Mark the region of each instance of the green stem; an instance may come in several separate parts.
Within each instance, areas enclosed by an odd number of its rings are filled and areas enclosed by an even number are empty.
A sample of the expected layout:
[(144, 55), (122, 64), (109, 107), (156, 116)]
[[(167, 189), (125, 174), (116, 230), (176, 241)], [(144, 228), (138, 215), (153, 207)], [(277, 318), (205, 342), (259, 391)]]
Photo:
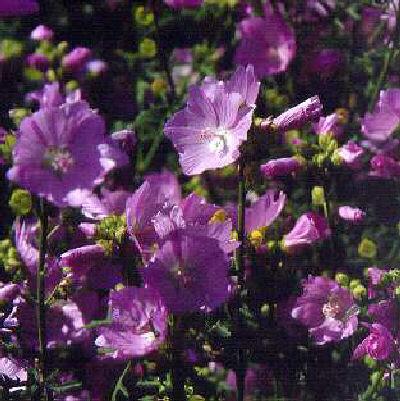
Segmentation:
[(130, 397), (126, 388), (123, 383), (123, 381), (125, 377), (129, 371), (133, 362), (129, 361), (128, 360), (127, 364), (118, 380), (114, 388), (112, 395), (112, 401), (116, 401), (117, 397), (120, 392), (124, 395), (125, 399), (126, 398)]
[(236, 252), (236, 265), (238, 281), (237, 319), (236, 337), (237, 341), (237, 365), (236, 369), (237, 385), (237, 401), (244, 401), (246, 366), (246, 351), (243, 342), (243, 320), (241, 312), (241, 309), (243, 305), (243, 294), (245, 282), (245, 268), (244, 264), (245, 248), (246, 235), (245, 230), (245, 212), (246, 190), (244, 171), (244, 162), (242, 157), (240, 157), (238, 165), (238, 207), (237, 211), (238, 227), (238, 239), (241, 243)]
[(46, 273), (45, 260), (47, 249), (48, 216), (47, 215), (45, 201), (44, 199), (40, 199), (40, 211), (39, 215), (40, 223), (40, 238), (39, 261), (39, 265), (37, 270), (36, 285), (37, 283), (36, 294), (36, 312), (39, 348), (38, 366), (39, 374), (39, 385), (38, 389), (39, 397), (39, 401), (43, 395), (43, 399), (47, 399), (46, 385), (47, 365), (46, 342), (46, 316), (45, 293), (45, 275)]

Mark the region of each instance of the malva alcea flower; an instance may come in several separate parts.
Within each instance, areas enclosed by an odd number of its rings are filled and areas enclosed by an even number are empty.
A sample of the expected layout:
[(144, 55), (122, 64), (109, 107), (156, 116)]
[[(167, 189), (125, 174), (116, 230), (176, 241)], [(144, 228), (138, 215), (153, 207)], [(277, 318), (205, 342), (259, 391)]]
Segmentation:
[(229, 293), (229, 282), (228, 278), (229, 262), (227, 257), (221, 248), (218, 240), (207, 237), (199, 237), (195, 235), (187, 235), (183, 234), (165, 242), (154, 258), (142, 271), (145, 283), (159, 292), (169, 311), (173, 313), (181, 313), (198, 311), (202, 310), (206, 311), (213, 310), (227, 300)]
[(353, 353), (353, 359), (359, 359), (366, 355), (367, 355), (376, 360), (384, 360), (389, 358), (394, 348), (395, 343), (393, 337), (388, 329), (384, 326), (376, 323), (369, 326), (370, 330), (370, 334), (357, 346)]
[(343, 220), (355, 223), (357, 223), (361, 222), (364, 218), (366, 214), (363, 210), (349, 206), (343, 206), (339, 207), (338, 212), (339, 215)]
[(102, 152), (104, 146), (108, 146), (103, 119), (84, 102), (79, 102), (62, 104), (58, 107), (46, 107), (41, 109), (23, 120), (20, 126), (16, 144), (13, 150), (13, 166), (7, 173), (8, 178), (37, 195), (44, 198), (59, 207), (68, 206), (68, 197), (73, 190), (93, 189), (101, 175), (108, 170), (102, 166)]
[(327, 221), (324, 217), (314, 212), (308, 212), (299, 217), (295, 225), (289, 233), (284, 236), (283, 241), (283, 249), (287, 252), (292, 253), (302, 249), (303, 247), (311, 245), (316, 242), (327, 238), (332, 234)]
[[(165, 135), (171, 139), (179, 154), (179, 160), (183, 170), (186, 175), (200, 174), (206, 170), (224, 167), (237, 160), (239, 156), (239, 145), (247, 139), (247, 133), (251, 125), (254, 108), (254, 102), (258, 92), (258, 84), (254, 75), (253, 68), (250, 66), (245, 69), (241, 69), (233, 76), (231, 81), (225, 84), (221, 81), (207, 80), (200, 86), (194, 86), (190, 88), (187, 103), (185, 109), (176, 113), (166, 124), (164, 128)], [(238, 78), (239, 73), (245, 82)]]
[(118, 291), (111, 291), (109, 301), (109, 317), (112, 323), (98, 329), (98, 336), (94, 342), (97, 346), (106, 350), (106, 356), (110, 356), (114, 359), (130, 359), (134, 357), (140, 357), (158, 349), (166, 337), (167, 333), (167, 322), (168, 314), (167, 310), (159, 296), (154, 290), (146, 288), (126, 287)]
[(254, 65), (256, 77), (261, 78), (282, 72), (287, 69), (289, 64), (294, 57), (296, 52), (296, 43), (293, 31), (287, 24), (280, 13), (274, 11), (269, 7), (265, 7), (264, 13), (265, 17), (250, 17), (243, 20), (239, 23), (239, 29), (240, 42), (235, 55), (235, 62), (240, 65), (245, 65), (250, 64)]
[(357, 329), (358, 323), (358, 309), (351, 294), (347, 289), (342, 287), (335, 281), (325, 277), (320, 276), (316, 277), (310, 276), (303, 283), (303, 293), (297, 300), (292, 310), (291, 316), (299, 321), (308, 328), (310, 334), (315, 340), (317, 344), (321, 345), (331, 341), (338, 341), (351, 335)]
[(299, 158), (295, 157), (287, 157), (283, 158), (275, 159), (270, 160), (266, 163), (260, 166), (261, 173), (268, 179), (273, 179), (290, 175), (295, 173), (301, 169), (302, 164)]

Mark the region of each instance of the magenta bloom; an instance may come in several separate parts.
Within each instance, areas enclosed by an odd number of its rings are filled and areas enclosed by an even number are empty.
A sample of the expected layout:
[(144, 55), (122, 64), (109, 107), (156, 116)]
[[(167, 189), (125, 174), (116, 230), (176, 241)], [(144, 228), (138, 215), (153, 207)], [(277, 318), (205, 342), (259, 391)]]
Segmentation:
[(330, 76), (336, 73), (343, 65), (344, 59), (342, 52), (338, 50), (334, 49), (324, 49), (319, 52), (311, 59), (309, 67), (309, 72), (316, 74), (321, 74), (324, 76)]
[(67, 103), (57, 107), (49, 107), (43, 108), (23, 120), (19, 129), (19, 134), (13, 152), (13, 166), (7, 173), (8, 178), (37, 195), (43, 197), (60, 208), (68, 205), (68, 197), (74, 190), (91, 189), (96, 185), (99, 177), (108, 170), (103, 166), (103, 147), (110, 147), (104, 134), (105, 128), (103, 119), (87, 105), (84, 101), (73, 103)]
[(54, 33), (52, 29), (44, 25), (39, 25), (32, 31), (30, 36), (32, 40), (36, 40), (38, 41), (45, 40), (50, 41), (53, 39)]
[(364, 218), (366, 214), (365, 212), (358, 208), (356, 208), (348, 206), (343, 206), (339, 207), (338, 212), (339, 215), (343, 220), (348, 221), (353, 223), (357, 223), (361, 222)]
[(146, 285), (158, 291), (171, 313), (182, 313), (203, 310), (213, 310), (227, 300), (229, 293), (229, 283), (228, 276), (229, 262), (218, 241), (211, 238), (184, 234), (176, 238), (166, 241), (155, 257), (142, 272)]
[(87, 48), (82, 47), (75, 48), (69, 53), (64, 56), (62, 60), (62, 66), (67, 70), (72, 72), (76, 72), (82, 70), (91, 56), (91, 50)]
[[(246, 69), (239, 70), (225, 86), (223, 82), (207, 81), (201, 87), (196, 86), (190, 87), (186, 108), (176, 113), (166, 124), (164, 128), (165, 135), (171, 139), (179, 154), (179, 160), (185, 175), (191, 175), (200, 174), (206, 170), (218, 168), (226, 166), (237, 160), (239, 156), (239, 145), (247, 139), (247, 132), (251, 125), (255, 99), (258, 86), (251, 66)], [(241, 75), (246, 81), (242, 83), (237, 74)]]
[(367, 355), (376, 360), (384, 360), (389, 358), (394, 348), (394, 339), (391, 334), (389, 330), (384, 326), (380, 324), (371, 324), (370, 327), (370, 332), (369, 336), (364, 339), (356, 348), (353, 353), (353, 359), (359, 359), (366, 355)]
[(286, 176), (293, 174), (297, 172), (301, 169), (302, 165), (299, 159), (295, 157), (288, 157), (286, 158), (282, 158), (269, 160), (268, 162), (260, 166), (261, 173), (268, 179), (273, 179)]
[(325, 117), (320, 117), (319, 121), (313, 124), (313, 128), (316, 134), (318, 135), (331, 134), (335, 138), (340, 138), (343, 134), (343, 128), (339, 121), (339, 116), (335, 113)]
[(254, 202), (250, 207), (246, 208), (245, 224), (246, 232), (249, 233), (254, 230), (264, 227), (270, 226), (280, 214), (285, 204), (286, 196), (282, 191), (278, 192), (274, 190), (267, 190), (267, 192)]
[(293, 31), (285, 22), (282, 15), (269, 9), (265, 9), (265, 17), (250, 17), (245, 19), (240, 22), (239, 27), (240, 42), (235, 55), (235, 62), (240, 65), (246, 65), (250, 64), (254, 65), (256, 76), (261, 78), (282, 72), (287, 70), (289, 64), (294, 57), (296, 52), (296, 43)]
[(356, 143), (355, 142), (350, 140), (344, 145), (338, 149), (338, 153), (344, 164), (351, 168), (358, 168), (360, 165), (360, 159), (363, 154), (364, 154), (364, 149)]
[(0, 17), (16, 16), (21, 15), (25, 15), (35, 13), (39, 11), (39, 6), (36, 0), (0, 0)]
[(398, 307), (396, 301), (392, 299), (386, 299), (380, 301), (376, 303), (370, 304), (368, 307), (368, 313), (371, 317), (374, 322), (384, 326), (389, 330), (394, 330), (397, 326), (396, 321), (396, 317), (398, 313)]
[(277, 130), (281, 131), (285, 131), (302, 128), (306, 123), (312, 121), (316, 119), (321, 115), (323, 107), (318, 96), (313, 97), (308, 99), (294, 107), (289, 109), (277, 117), (272, 121), (273, 126), (275, 126)]
[(350, 292), (346, 289), (340, 286), (336, 281), (320, 276), (316, 277), (310, 276), (303, 283), (303, 294), (297, 300), (292, 311), (292, 317), (299, 320), (304, 326), (308, 327), (310, 333), (314, 338), (317, 344), (321, 345), (331, 341), (338, 341), (352, 335), (357, 328), (358, 324), (358, 309)]
[(203, 0), (164, 0), (164, 3), (171, 7), (175, 9), (188, 8), (195, 8), (201, 6), (203, 2)]
[(115, 359), (129, 359), (135, 357), (140, 357), (158, 349), (166, 337), (167, 333), (168, 313), (158, 294), (153, 289), (143, 288), (127, 287), (117, 291), (111, 291), (109, 299), (109, 318), (112, 323), (98, 329), (98, 336), (95, 342), (96, 345), (107, 350), (108, 355)]
[(331, 235), (331, 231), (325, 218), (314, 212), (308, 212), (299, 217), (295, 225), (289, 233), (284, 236), (283, 243), (284, 250), (290, 253), (295, 252), (318, 241), (326, 239)]

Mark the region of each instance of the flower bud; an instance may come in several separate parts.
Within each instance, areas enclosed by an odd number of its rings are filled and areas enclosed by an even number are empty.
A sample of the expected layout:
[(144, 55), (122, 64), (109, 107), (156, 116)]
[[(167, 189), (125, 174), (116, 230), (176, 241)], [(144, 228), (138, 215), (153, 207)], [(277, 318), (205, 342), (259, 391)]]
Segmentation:
[(322, 186), (316, 186), (312, 188), (311, 193), (312, 200), (312, 204), (316, 206), (322, 206), (325, 204), (325, 200), (324, 189)]
[(377, 249), (376, 245), (372, 240), (365, 238), (360, 243), (358, 247), (358, 253), (361, 257), (368, 258), (375, 258), (377, 253)]
[(358, 286), (362, 285), (360, 280), (358, 279), (354, 279), (350, 281), (349, 286), (350, 290), (352, 291)]
[(9, 201), (9, 205), (15, 214), (20, 216), (28, 214), (32, 208), (32, 200), (30, 192), (26, 190), (21, 189), (17, 189), (12, 192), (11, 197)]
[(150, 11), (146, 10), (146, 8), (142, 6), (140, 6), (136, 8), (134, 13), (135, 21), (138, 25), (147, 26), (151, 25), (154, 21), (154, 14)]
[(43, 41), (43, 40), (50, 41), (53, 39), (54, 34), (53, 30), (48, 27), (44, 25), (39, 25), (32, 31), (30, 36), (32, 40)]
[(365, 297), (366, 297), (367, 293), (367, 289), (362, 285), (358, 285), (352, 290), (353, 296), (357, 299), (361, 299)]
[(260, 170), (265, 177), (269, 179), (273, 179), (279, 177), (287, 176), (291, 174), (295, 173), (301, 169), (302, 165), (301, 160), (296, 157), (290, 157), (286, 158), (273, 159), (264, 164), (260, 166)]
[(348, 275), (344, 273), (337, 273), (335, 276), (335, 281), (339, 283), (341, 286), (345, 287), (349, 286), (350, 280)]
[(143, 58), (154, 58), (156, 54), (157, 50), (155, 41), (151, 39), (147, 38), (145, 38), (139, 45), (139, 56)]
[(153, 92), (156, 96), (161, 96), (166, 93), (166, 92), (168, 88), (167, 82), (163, 79), (161, 78), (157, 78), (152, 82), (151, 87), (151, 88)]

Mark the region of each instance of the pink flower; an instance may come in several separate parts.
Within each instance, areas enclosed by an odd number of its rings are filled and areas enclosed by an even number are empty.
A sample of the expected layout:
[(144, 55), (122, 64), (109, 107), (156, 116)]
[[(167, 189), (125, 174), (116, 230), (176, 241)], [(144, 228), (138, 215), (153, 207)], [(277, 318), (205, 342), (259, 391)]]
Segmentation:
[(355, 142), (350, 140), (344, 145), (338, 149), (338, 153), (340, 157), (343, 161), (345, 165), (352, 168), (356, 168), (360, 167), (360, 159), (361, 157), (364, 153), (364, 149), (356, 143)]
[(282, 177), (290, 175), (295, 173), (301, 169), (302, 165), (299, 159), (295, 157), (288, 157), (286, 158), (282, 158), (269, 160), (268, 162), (260, 166), (260, 170), (265, 177), (269, 179), (274, 179), (278, 177)]
[(52, 29), (44, 25), (39, 25), (32, 31), (30, 36), (32, 40), (36, 40), (38, 41), (45, 40), (50, 41), (53, 39), (54, 33)]

